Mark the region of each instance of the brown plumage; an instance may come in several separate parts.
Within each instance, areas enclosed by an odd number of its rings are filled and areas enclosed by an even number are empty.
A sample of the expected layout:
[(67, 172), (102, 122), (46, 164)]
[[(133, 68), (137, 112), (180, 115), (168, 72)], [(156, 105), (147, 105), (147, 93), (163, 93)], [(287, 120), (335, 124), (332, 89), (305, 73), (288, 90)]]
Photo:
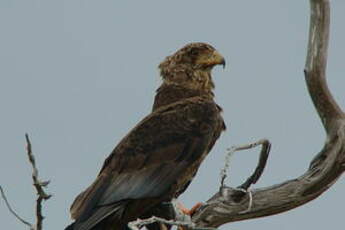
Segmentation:
[(94, 230), (98, 229), (117, 230), (124, 230), (128, 222), (140, 217), (151, 215), (162, 203), (180, 195), (187, 187), (195, 175), (202, 161), (209, 152), (225, 127), (221, 114), (221, 108), (213, 101), (213, 91), (214, 85), (211, 75), (212, 67), (218, 64), (225, 64), (224, 58), (210, 45), (203, 43), (193, 43), (184, 47), (164, 60), (159, 66), (163, 82), (157, 91), (152, 113), (147, 116), (122, 139), (106, 160), (95, 182), (77, 197), (71, 208), (71, 214), (75, 222), (66, 229), (79, 230)]

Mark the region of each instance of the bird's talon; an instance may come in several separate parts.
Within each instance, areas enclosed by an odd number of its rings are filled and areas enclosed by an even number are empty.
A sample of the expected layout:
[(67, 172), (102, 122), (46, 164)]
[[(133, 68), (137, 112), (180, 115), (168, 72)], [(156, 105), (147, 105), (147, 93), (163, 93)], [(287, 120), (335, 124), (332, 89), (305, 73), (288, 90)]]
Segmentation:
[(191, 209), (187, 209), (180, 201), (179, 203), (178, 201), (177, 206), (181, 211), (182, 213), (186, 215), (191, 216), (195, 213), (197, 209), (201, 207), (203, 204), (204, 203), (199, 202), (194, 205)]
[(203, 204), (202, 202), (199, 202), (195, 204), (190, 210), (190, 216), (193, 216), (195, 213)]

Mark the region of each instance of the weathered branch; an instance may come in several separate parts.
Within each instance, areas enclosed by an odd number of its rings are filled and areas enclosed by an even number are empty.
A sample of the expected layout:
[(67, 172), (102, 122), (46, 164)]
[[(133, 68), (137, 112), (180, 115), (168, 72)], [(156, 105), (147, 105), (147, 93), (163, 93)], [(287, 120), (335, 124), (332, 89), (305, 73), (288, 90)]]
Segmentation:
[(44, 217), (42, 214), (42, 202), (43, 200), (47, 200), (52, 196), (45, 192), (43, 188), (47, 186), (48, 185), (50, 181), (40, 181), (38, 178), (38, 170), (36, 166), (35, 158), (32, 152), (32, 148), (30, 140), (28, 134), (25, 134), (26, 142), (26, 148), (30, 164), (32, 165), (33, 172), (32, 173), (33, 184), (37, 192), (37, 197), (35, 210), (36, 218), (36, 224), (34, 225), (30, 223), (22, 218), (14, 211), (9, 203), (1, 186), (0, 187), (2, 197), (6, 204), (10, 212), (20, 221), (24, 224), (28, 226), (29, 226), (30, 230), (42, 230), (42, 225)]
[(247, 178), (247, 179), (244, 183), (239, 186), (238, 187), (238, 188), (246, 190), (248, 190), (251, 185), (257, 183), (257, 182), (260, 178), (265, 168), (268, 158), (271, 146), (270, 142), (266, 139), (262, 139), (254, 143), (238, 146), (234, 146), (231, 148), (229, 150), (224, 169), (221, 170), (221, 187), (225, 186), (224, 185), (224, 181), (227, 175), (227, 173), (226, 172), (229, 166), (229, 161), (228, 163), (230, 157), (235, 151), (244, 150), (248, 149), (253, 148), (259, 145), (262, 145), (262, 148), (260, 154), (259, 160), (256, 168), (251, 176)]
[(327, 133), (327, 139), (323, 148), (317, 156), (313, 160), (308, 171), (299, 177), (270, 187), (252, 190), (253, 203), (251, 210), (245, 211), (248, 207), (249, 197), (245, 195), (241, 200), (234, 199), (234, 194), (238, 191), (234, 188), (224, 187), (193, 215), (192, 220), (197, 226), (204, 227), (217, 227), (223, 224), (231, 222), (277, 214), (297, 207), (306, 203), (316, 198), (334, 184), (345, 170), (345, 116), (333, 98), (327, 86), (326, 81), (327, 51), (329, 34), (330, 8), (328, 0), (310, 0), (311, 12), (308, 50), (305, 71), (306, 81), (310, 95)]
[(28, 134), (25, 134), (26, 141), (27, 145), (27, 151), (28, 157), (33, 169), (32, 178), (33, 180), (33, 184), (37, 192), (36, 209), (36, 221), (35, 230), (42, 230), (42, 225), (44, 217), (42, 214), (42, 202), (43, 200), (47, 200), (52, 196), (47, 194), (46, 193), (43, 188), (47, 186), (50, 182), (51, 181), (40, 181), (38, 178), (38, 169), (37, 169), (34, 155), (32, 153), (32, 149), (30, 140)]
[(167, 220), (158, 217), (152, 216), (151, 218), (145, 219), (138, 219), (129, 223), (128, 224), (129, 229), (134, 230), (138, 230), (147, 225), (158, 222), (159, 223), (167, 225), (174, 225), (188, 228), (189, 229), (194, 229), (195, 225), (195, 224), (190, 221), (183, 221)]
[(19, 221), (26, 225), (31, 229), (29, 230), (34, 230), (34, 228), (32, 224), (25, 220), (16, 213), (13, 209), (8, 201), (4, 191), (3, 190), (3, 189), (0, 185), (0, 190), (3, 201), (4, 200), (7, 207), (11, 214), (15, 216)]
[(310, 17), (309, 40), (306, 63), (305, 64), (305, 75), (306, 81), (311, 98), (313, 102), (327, 133), (329, 134), (334, 130), (331, 126), (338, 126), (337, 122), (345, 117), (342, 111), (335, 101), (331, 94), (327, 85), (326, 78), (327, 56), (330, 25), (330, 5), (329, 0), (310, 0), (311, 13)]
[(143, 227), (153, 223), (158, 223), (162, 224), (160, 227), (161, 230), (168, 230), (167, 225), (182, 227), (177, 229), (184, 230), (182, 229), (195, 230), (217, 230), (213, 228), (200, 228), (196, 227), (194, 223), (190, 221), (168, 220), (161, 218), (153, 216), (151, 217), (147, 219), (138, 219), (134, 221), (128, 223), (128, 228), (132, 230), (139, 230)]

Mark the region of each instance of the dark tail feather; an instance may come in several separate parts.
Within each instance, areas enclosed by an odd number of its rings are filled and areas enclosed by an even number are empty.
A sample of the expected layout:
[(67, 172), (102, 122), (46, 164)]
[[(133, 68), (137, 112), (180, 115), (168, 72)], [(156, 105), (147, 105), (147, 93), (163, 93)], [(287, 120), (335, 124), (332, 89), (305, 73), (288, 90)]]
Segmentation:
[(74, 223), (73, 223), (69, 225), (64, 229), (67, 230), (74, 230)]
[[(149, 218), (152, 216), (154, 216), (166, 219), (166, 220), (170, 220), (175, 219), (176, 214), (173, 206), (170, 202), (165, 202), (159, 204), (144, 214), (141, 218)], [(150, 230), (161, 230), (160, 224), (156, 223), (154, 223), (146, 226), (147, 229)], [(172, 226), (168, 225), (167, 224), (167, 229), (170, 230)]]

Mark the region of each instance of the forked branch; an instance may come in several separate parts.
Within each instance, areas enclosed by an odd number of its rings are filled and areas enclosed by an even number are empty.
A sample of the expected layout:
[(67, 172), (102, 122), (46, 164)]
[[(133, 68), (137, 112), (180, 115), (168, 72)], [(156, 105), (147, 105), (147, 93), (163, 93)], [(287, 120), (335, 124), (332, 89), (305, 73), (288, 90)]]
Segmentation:
[(26, 141), (27, 147), (27, 152), (29, 160), (32, 166), (33, 172), (32, 174), (33, 184), (37, 192), (36, 209), (36, 224), (34, 229), (37, 230), (42, 230), (42, 225), (44, 217), (42, 214), (42, 201), (44, 200), (48, 200), (51, 196), (52, 195), (48, 195), (44, 190), (44, 186), (45, 187), (51, 182), (49, 181), (40, 181), (38, 178), (38, 170), (36, 166), (35, 158), (32, 152), (32, 148), (30, 140), (28, 134), (25, 134)]
[(277, 214), (297, 207), (306, 203), (316, 198), (334, 184), (345, 170), (345, 115), (333, 98), (327, 86), (326, 79), (327, 51), (329, 34), (330, 12), (330, 5), (329, 0), (310, 0), (311, 11), (308, 49), (305, 70), (306, 81), (311, 98), (325, 128), (327, 135), (327, 139), (323, 148), (312, 161), (308, 171), (296, 179), (291, 180), (269, 187), (251, 190), (253, 202), (251, 209), (246, 212), (242, 212), (247, 209), (249, 200), (248, 195), (239, 200), (234, 198), (238, 190), (229, 187), (225, 187), (208, 200), (206, 204), (199, 209), (192, 217), (193, 222), (199, 227), (217, 227), (223, 224), (241, 220), (249, 219)]
[(235, 146), (234, 146), (228, 149), (228, 152), (226, 156), (224, 168), (221, 171), (221, 187), (225, 187), (225, 180), (227, 176), (227, 172), (229, 168), (230, 159), (234, 152), (253, 148), (259, 145), (263, 145), (261, 150), (259, 159), (258, 164), (255, 170), (251, 176), (241, 185), (238, 188), (246, 190), (253, 184), (254, 184), (258, 181), (262, 174), (266, 165), (268, 158), (271, 146), (270, 142), (266, 139), (262, 139), (258, 141), (250, 144)]
[(30, 164), (31, 164), (33, 170), (32, 174), (33, 184), (37, 192), (37, 197), (35, 210), (36, 218), (36, 223), (35, 225), (30, 223), (19, 216), (12, 208), (6, 197), (6, 196), (1, 186), (0, 185), (1, 195), (2, 197), (6, 204), (6, 205), (10, 212), (12, 214), (21, 222), (26, 225), (29, 226), (30, 230), (42, 230), (42, 225), (44, 217), (42, 214), (42, 201), (44, 200), (48, 200), (51, 196), (44, 191), (44, 187), (46, 187), (49, 183), (49, 181), (40, 181), (38, 178), (38, 170), (36, 166), (35, 158), (32, 152), (32, 148), (30, 140), (28, 134), (25, 134), (26, 142), (26, 148)]

